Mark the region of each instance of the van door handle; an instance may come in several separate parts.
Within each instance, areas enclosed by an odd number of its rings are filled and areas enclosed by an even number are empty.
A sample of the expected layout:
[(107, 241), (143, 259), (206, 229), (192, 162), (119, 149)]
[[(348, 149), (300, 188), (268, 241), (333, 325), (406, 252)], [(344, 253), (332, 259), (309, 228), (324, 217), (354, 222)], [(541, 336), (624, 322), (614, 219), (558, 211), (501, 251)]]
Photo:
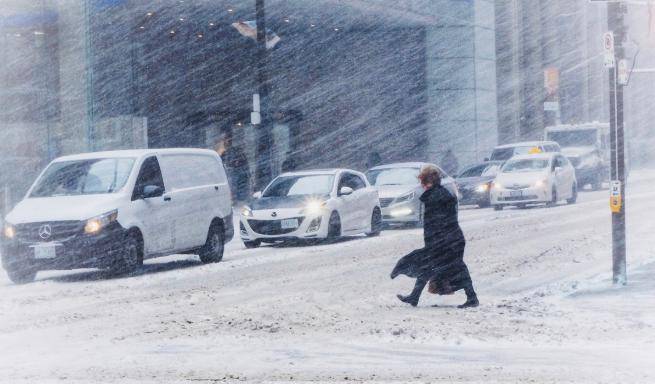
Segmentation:
[(172, 200), (170, 196), (166, 196), (163, 198), (165, 199), (163, 200), (167, 202)]
[(219, 186), (214, 186), (214, 188), (217, 192), (219, 190)]

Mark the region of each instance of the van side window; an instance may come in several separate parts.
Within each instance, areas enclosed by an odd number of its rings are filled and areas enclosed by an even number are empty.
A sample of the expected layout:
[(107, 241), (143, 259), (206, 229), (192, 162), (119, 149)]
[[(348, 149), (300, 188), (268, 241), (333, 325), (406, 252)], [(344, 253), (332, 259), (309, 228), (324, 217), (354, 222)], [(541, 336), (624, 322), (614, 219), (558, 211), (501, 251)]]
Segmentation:
[(165, 190), (165, 188), (161, 171), (158, 160), (154, 155), (144, 160), (140, 169), (133, 193), (132, 197), (133, 201), (142, 192), (144, 187), (149, 185), (153, 186), (157, 186)]
[(160, 156), (167, 183), (170, 189), (173, 190), (220, 184), (225, 182), (225, 173), (219, 160), (215, 157), (207, 155), (183, 154), (171, 154)]

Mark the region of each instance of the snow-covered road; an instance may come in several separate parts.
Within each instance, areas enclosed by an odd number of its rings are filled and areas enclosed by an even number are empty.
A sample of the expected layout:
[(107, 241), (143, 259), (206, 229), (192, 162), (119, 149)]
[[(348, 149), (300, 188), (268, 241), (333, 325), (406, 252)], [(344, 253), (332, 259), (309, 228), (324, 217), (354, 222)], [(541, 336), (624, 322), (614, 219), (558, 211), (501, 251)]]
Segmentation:
[(229, 244), (223, 263), (203, 266), (194, 256), (175, 256), (149, 261), (137, 276), (112, 278), (96, 270), (41, 273), (33, 285), (12, 286), (3, 273), (0, 279), (0, 380), (13, 383), (67, 380), (71, 382), (212, 382), (218, 380), (293, 380), (460, 381), (655, 382), (655, 229), (655, 172), (635, 172), (629, 189), (628, 212), (629, 285), (621, 290), (611, 287), (610, 222), (607, 191), (581, 193), (577, 205), (517, 210), (461, 209), (460, 220), (468, 241), (466, 256), (482, 306), (464, 311), (454, 307), (465, 299), (461, 293), (446, 298), (425, 294), (416, 309), (399, 302), (394, 294), (409, 292), (413, 282), (404, 276), (392, 281), (388, 276), (397, 258), (423, 244), (421, 229), (386, 230), (379, 238), (355, 238), (330, 245), (274, 247), (246, 250), (237, 239)]

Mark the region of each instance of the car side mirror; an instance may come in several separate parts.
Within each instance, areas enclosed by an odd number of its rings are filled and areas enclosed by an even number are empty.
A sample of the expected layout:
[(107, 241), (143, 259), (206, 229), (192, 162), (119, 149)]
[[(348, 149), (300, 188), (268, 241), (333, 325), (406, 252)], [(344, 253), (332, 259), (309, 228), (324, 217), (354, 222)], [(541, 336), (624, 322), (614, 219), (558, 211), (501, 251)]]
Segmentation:
[(352, 188), (345, 186), (340, 189), (339, 194), (341, 196), (351, 195), (354, 191)]
[(486, 162), (490, 160), (489, 157), (485, 157), (484, 160), (484, 162)]
[(159, 186), (153, 185), (145, 185), (140, 196), (144, 199), (159, 197), (163, 195), (164, 191), (164, 189)]
[(260, 199), (262, 196), (263, 195), (261, 191), (256, 191), (258, 192), (253, 193), (252, 197), (255, 199)]

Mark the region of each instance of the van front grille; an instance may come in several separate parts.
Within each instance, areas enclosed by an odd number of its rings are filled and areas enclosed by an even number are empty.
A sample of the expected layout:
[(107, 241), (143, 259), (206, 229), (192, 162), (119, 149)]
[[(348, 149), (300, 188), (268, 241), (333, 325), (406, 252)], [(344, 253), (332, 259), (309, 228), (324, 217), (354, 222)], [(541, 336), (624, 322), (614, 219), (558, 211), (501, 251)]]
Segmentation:
[(22, 242), (32, 243), (56, 241), (65, 241), (83, 232), (84, 222), (78, 221), (56, 221), (54, 222), (45, 222), (29, 223), (16, 225), (16, 231), (17, 239)]

